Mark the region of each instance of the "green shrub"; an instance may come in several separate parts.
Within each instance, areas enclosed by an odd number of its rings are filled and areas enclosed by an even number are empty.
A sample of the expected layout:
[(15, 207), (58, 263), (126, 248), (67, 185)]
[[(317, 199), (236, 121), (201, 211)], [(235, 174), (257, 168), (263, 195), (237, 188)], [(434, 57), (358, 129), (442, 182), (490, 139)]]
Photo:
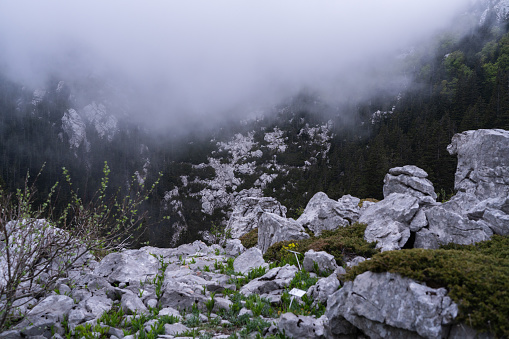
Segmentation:
[(436, 250), (416, 249), (384, 252), (373, 256), (371, 260), (363, 262), (349, 271), (346, 278), (352, 280), (358, 275), (366, 271), (399, 273), (403, 276), (425, 283), (431, 287), (444, 287), (448, 289), (449, 295), (459, 306), (458, 321), (463, 322), (478, 330), (492, 332), (499, 337), (509, 337), (509, 268), (508, 247), (502, 248), (502, 253), (496, 251), (501, 245), (508, 242), (508, 238), (495, 237), (493, 241), (469, 246), (452, 246), (458, 249), (444, 249)]
[(349, 260), (356, 256), (370, 257), (379, 252), (375, 248), (375, 243), (369, 243), (364, 240), (364, 232), (367, 225), (356, 223), (350, 226), (342, 227), (332, 231), (325, 231), (318, 237), (312, 237), (308, 239), (300, 240), (294, 240), (278, 242), (270, 247), (264, 255), (265, 261), (273, 261), (282, 262), (282, 249), (292, 243), (296, 245), (294, 250), (303, 254), (310, 249), (317, 251), (325, 251), (334, 256), (338, 265), (342, 266), (344, 262)]
[(256, 228), (251, 231), (245, 234), (239, 238), (239, 239), (244, 247), (248, 249), (257, 245), (258, 241), (258, 228)]

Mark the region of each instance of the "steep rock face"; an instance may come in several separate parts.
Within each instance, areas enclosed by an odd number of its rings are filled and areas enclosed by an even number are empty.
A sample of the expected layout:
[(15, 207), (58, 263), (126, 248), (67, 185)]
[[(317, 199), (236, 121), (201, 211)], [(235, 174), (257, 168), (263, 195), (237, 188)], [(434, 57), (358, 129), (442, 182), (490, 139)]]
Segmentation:
[(282, 217), (286, 217), (286, 208), (273, 198), (263, 197), (260, 198), (256, 197), (246, 197), (241, 199), (239, 203), (234, 208), (234, 210), (228, 222), (227, 228), (231, 231), (232, 238), (238, 238), (243, 235), (258, 227), (259, 219), (264, 212), (272, 213)]
[(360, 207), (358, 206), (360, 199), (348, 195), (343, 197), (337, 201), (330, 199), (324, 192), (318, 192), (309, 201), (302, 215), (296, 220), (302, 225), (310, 229), (317, 237), (325, 230), (333, 230), (339, 227), (345, 227), (358, 220), (359, 217)]
[(433, 289), (393, 273), (378, 273), (366, 272), (356, 277), (353, 282), (347, 282), (343, 288), (332, 295), (328, 303), (326, 315), (329, 320), (327, 326), (328, 338), (334, 338), (349, 335), (353, 338), (358, 333), (362, 333), (371, 338), (442, 338), (447, 337), (452, 320), (457, 316), (458, 309), (456, 304), (446, 295), (446, 288)]
[(507, 197), (509, 194), (509, 131), (499, 129), (489, 130), (484, 130), (480, 130), (468, 131), (454, 135), (451, 143), (447, 149), (451, 155), (458, 155), (458, 164), (455, 176), (455, 189), (461, 192), (472, 194), (481, 200), (499, 197)]
[(496, 129), (494, 130), (483, 130), (467, 131), (453, 136), (451, 144), (447, 148), (450, 154), (458, 156), (458, 164), (455, 176), (455, 188), (459, 192), (445, 203), (427, 210), (426, 215), (429, 225), (429, 231), (426, 235), (427, 241), (443, 244), (451, 243), (468, 244), (490, 239), (493, 234), (509, 235), (509, 131)]
[(272, 213), (263, 213), (260, 218), (258, 230), (258, 246), (263, 253), (265, 253), (269, 247), (277, 242), (285, 240), (297, 240), (310, 238), (306, 231), (299, 223), (292, 219), (284, 218)]

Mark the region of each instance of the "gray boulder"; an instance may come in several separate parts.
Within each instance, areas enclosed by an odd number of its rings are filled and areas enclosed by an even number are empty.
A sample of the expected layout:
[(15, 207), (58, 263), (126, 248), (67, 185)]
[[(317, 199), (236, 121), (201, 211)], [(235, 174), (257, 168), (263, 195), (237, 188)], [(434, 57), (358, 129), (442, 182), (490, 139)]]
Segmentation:
[(310, 238), (306, 231), (299, 223), (292, 219), (284, 218), (272, 213), (263, 213), (259, 219), (258, 234), (258, 247), (264, 254), (270, 246), (280, 241), (289, 240), (297, 240)]
[(270, 270), (263, 276), (252, 280), (241, 288), (240, 293), (248, 296), (252, 294), (267, 294), (273, 291), (280, 290), (288, 286), (295, 275), (298, 271), (298, 268), (292, 265), (288, 264), (282, 267), (277, 267)]
[(130, 291), (125, 291), (127, 292), (122, 295), (121, 302), (121, 307), (125, 314), (132, 315), (130, 314), (135, 314), (148, 313), (148, 310), (146, 306), (145, 306), (140, 298)]
[(455, 178), (455, 189), (458, 191), (472, 194), (481, 200), (498, 197), (505, 198), (509, 195), (509, 131), (498, 129), (487, 130), (483, 129), (480, 130), (468, 131), (454, 135), (451, 143), (447, 149), (451, 155), (457, 155), (458, 159), (458, 163)]
[(399, 193), (392, 193), (383, 200), (370, 206), (364, 211), (358, 221), (367, 224), (365, 232), (365, 240), (369, 242), (377, 241), (376, 247), (384, 251), (401, 249), (406, 243), (410, 237), (410, 223), (416, 215), (420, 207), (418, 198), (413, 196)]
[(286, 336), (293, 338), (299, 338), (316, 339), (323, 338), (324, 334), (324, 322), (325, 318), (323, 317), (316, 319), (310, 316), (296, 315), (292, 313), (284, 313), (280, 318), (277, 327), (280, 332), (284, 332)]
[(181, 310), (191, 310), (192, 306), (195, 305), (201, 309), (205, 309), (204, 305), (207, 299), (204, 295), (187, 288), (180, 288), (176, 286), (166, 286), (161, 297), (159, 301), (159, 306), (163, 308), (171, 308)]
[(276, 200), (274, 198), (266, 197), (244, 197), (236, 204), (227, 225), (226, 229), (230, 230), (232, 238), (238, 238), (254, 229), (258, 227), (258, 223), (261, 216), (264, 212), (273, 213), (284, 218), (286, 215), (287, 209)]
[(249, 249), (243, 253), (234, 260), (234, 270), (244, 274), (255, 268), (261, 267), (267, 267), (268, 265), (263, 258), (263, 255), (260, 249), (254, 247)]
[(428, 175), (425, 171), (415, 166), (409, 165), (402, 167), (398, 167), (390, 169), (388, 174), (384, 177), (384, 184), (383, 188), (384, 198), (393, 193), (398, 193), (405, 194), (421, 198), (430, 197), (434, 200), (436, 200), (437, 196), (434, 190), (433, 184), (426, 178)]
[(101, 316), (105, 311), (109, 311), (113, 304), (112, 300), (103, 295), (98, 295), (96, 296), (92, 296), (86, 299), (79, 302), (79, 306), (83, 308), (89, 314), (83, 314), (83, 315), (79, 312), (74, 313), (73, 316), (75, 319), (79, 319), (79, 317), (83, 316), (83, 318), (88, 318), (90, 314), (93, 318), (97, 318)]
[(226, 255), (231, 256), (237, 256), (244, 252), (246, 249), (242, 244), (240, 240), (238, 239), (227, 239), (225, 243), (225, 246), (224, 251)]
[(328, 337), (335, 338), (341, 335), (353, 335), (359, 331), (371, 338), (433, 338), (440, 339), (446, 337), (453, 322), (458, 312), (458, 306), (446, 295), (448, 291), (444, 288), (434, 289), (392, 273), (373, 273), (368, 271), (360, 275), (352, 282), (347, 282), (344, 287), (332, 295), (327, 306), (326, 316), (329, 320), (327, 327)]
[(314, 303), (318, 301), (326, 306), (328, 300), (332, 294), (336, 292), (340, 286), (340, 283), (338, 279), (336, 274), (332, 274), (327, 277), (319, 279), (317, 283), (309, 288), (307, 292), (307, 296), (315, 300)]
[(338, 201), (331, 199), (323, 192), (318, 192), (309, 201), (302, 215), (297, 220), (298, 223), (308, 228), (318, 237), (324, 230), (333, 230), (338, 228), (347, 226), (356, 221), (359, 216), (360, 208), (358, 205), (361, 200), (348, 195), (343, 197)]
[[(334, 256), (324, 251), (315, 252), (314, 250), (310, 250), (305, 253), (303, 262), (303, 266), (305, 270), (309, 272), (313, 272), (319, 274), (323, 272), (334, 272), (338, 267)], [(318, 272), (315, 271), (315, 262), (318, 267)]]
[(103, 258), (97, 265), (94, 271), (95, 275), (106, 278), (111, 283), (121, 283), (144, 282), (151, 279), (157, 275), (159, 268), (159, 262), (155, 257), (144, 251), (140, 250), (128, 250), (122, 252), (112, 253)]

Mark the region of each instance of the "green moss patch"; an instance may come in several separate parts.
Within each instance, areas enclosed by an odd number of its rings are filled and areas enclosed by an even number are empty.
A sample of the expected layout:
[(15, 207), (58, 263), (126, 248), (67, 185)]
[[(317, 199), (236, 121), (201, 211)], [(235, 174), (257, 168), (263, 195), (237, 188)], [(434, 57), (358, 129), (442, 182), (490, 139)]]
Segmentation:
[(434, 250), (416, 249), (384, 252), (373, 256), (371, 260), (363, 262), (349, 271), (346, 278), (352, 280), (358, 275), (366, 271), (371, 271), (376, 273), (385, 272), (398, 273), (403, 276), (425, 283), (431, 287), (444, 287), (448, 289), (449, 295), (459, 306), (460, 312), (457, 321), (465, 323), (478, 330), (491, 332), (500, 337), (509, 337), (509, 269), (508, 246), (500, 252), (495, 251), (503, 244), (507, 243), (508, 239), (495, 238), (492, 242), (485, 242), (477, 245), (463, 246), (453, 246), (457, 249), (446, 249)]
[(308, 239), (300, 240), (292, 240), (279, 242), (269, 247), (263, 258), (267, 261), (281, 262), (285, 254), (283, 247), (288, 247), (289, 244), (295, 244), (294, 250), (303, 254), (310, 249), (317, 251), (325, 251), (334, 256), (338, 265), (342, 266), (344, 262), (349, 260), (356, 256), (370, 257), (379, 252), (375, 248), (375, 243), (369, 243), (364, 240), (364, 232), (366, 228), (365, 224), (356, 223), (347, 227), (341, 227), (333, 231), (325, 231), (318, 237), (312, 237)]
[(248, 249), (257, 245), (258, 241), (258, 228), (256, 228), (251, 231), (245, 234), (239, 238), (239, 239), (244, 247)]

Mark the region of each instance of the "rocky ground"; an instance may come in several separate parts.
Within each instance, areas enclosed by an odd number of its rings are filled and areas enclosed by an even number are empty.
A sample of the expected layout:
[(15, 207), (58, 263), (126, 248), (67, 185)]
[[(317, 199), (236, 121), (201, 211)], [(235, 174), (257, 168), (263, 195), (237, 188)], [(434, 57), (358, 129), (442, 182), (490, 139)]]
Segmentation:
[[(509, 132), (501, 130), (477, 130), (455, 135), (448, 150), (459, 157), (455, 185), (457, 192), (449, 201), (439, 202), (426, 172), (414, 166), (392, 168), (385, 178), (383, 201), (364, 201), (348, 195), (334, 201), (321, 192), (315, 195), (297, 220), (286, 218), (286, 209), (272, 198), (244, 197), (236, 206), (227, 226), (230, 234), (245, 241), (246, 235), (256, 234), (256, 246), (246, 249), (238, 238), (228, 239), (219, 244), (207, 245), (200, 241), (174, 248), (147, 247), (108, 254), (100, 260), (90, 260), (68, 272), (58, 280), (50, 294), (21, 299), (14, 304), (11, 326), (0, 334), (0, 338), (51, 337), (173, 338), (178, 337), (212, 338), (477, 338), (504, 337), (508, 335), (506, 306), (487, 300), (488, 306), (496, 309), (501, 319), (489, 318), (485, 324), (462, 313), (469, 308), (451, 285), (430, 283), (440, 279), (411, 278), (401, 270), (372, 268), (394, 253), (425, 256), (430, 263), (435, 256), (459, 255), (457, 250), (445, 253), (444, 247), (473, 244), (509, 235)], [(339, 242), (346, 242), (346, 236), (330, 243), (335, 231), (364, 230), (354, 243), (339, 248)], [(380, 254), (356, 256), (355, 249), (362, 246)], [(508, 271), (492, 271), (502, 285), (509, 276)], [(508, 267), (507, 256), (495, 260), (496, 265)], [(415, 266), (410, 259), (401, 265), (406, 268)], [(469, 274), (477, 274), (473, 265)]]

